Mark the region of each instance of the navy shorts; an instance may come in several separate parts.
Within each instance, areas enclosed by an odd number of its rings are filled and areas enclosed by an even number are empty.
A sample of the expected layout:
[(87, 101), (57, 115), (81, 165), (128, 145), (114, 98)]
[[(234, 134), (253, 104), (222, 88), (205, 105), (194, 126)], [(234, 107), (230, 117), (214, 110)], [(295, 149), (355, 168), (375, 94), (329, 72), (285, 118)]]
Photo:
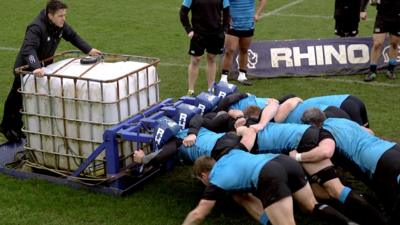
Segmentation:
[(389, 33), (396, 36), (400, 36), (400, 15), (387, 15), (378, 11), (375, 21), (374, 30), (373, 34), (374, 33), (378, 34), (379, 33)]
[(207, 35), (195, 32), (190, 42), (190, 48), (188, 53), (191, 55), (196, 56), (201, 56), (203, 55), (205, 50), (209, 53), (215, 55), (222, 54), (224, 47), (224, 42), (225, 36), (223, 32), (222, 32), (218, 34), (207, 34)]
[(341, 105), (340, 108), (346, 112), (350, 117), (351, 120), (363, 126), (369, 122), (366, 107), (364, 103), (361, 100), (354, 96), (350, 95)]
[(286, 197), (290, 196), (305, 186), (307, 182), (305, 174), (300, 164), (288, 156), (284, 155), (280, 155), (272, 160), (265, 164), (260, 173), (257, 188), (255, 195), (260, 199), (262, 203), (264, 208)]
[(254, 29), (248, 30), (241, 30), (229, 29), (227, 33), (230, 35), (235, 36), (239, 38), (243, 38), (250, 37), (254, 36)]

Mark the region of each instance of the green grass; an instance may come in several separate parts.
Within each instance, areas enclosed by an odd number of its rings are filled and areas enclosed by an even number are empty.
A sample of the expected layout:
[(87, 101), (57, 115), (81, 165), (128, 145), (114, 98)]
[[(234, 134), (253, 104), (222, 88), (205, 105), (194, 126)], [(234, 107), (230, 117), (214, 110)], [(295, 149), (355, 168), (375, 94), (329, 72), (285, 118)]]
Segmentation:
[[(178, 224), (182, 222), (185, 216), (197, 203), (201, 194), (202, 187), (195, 181), (190, 178), (190, 168), (179, 166), (173, 171), (151, 180), (131, 195), (123, 198), (114, 197), (77, 190), (36, 180), (23, 181), (0, 175), (0, 224), (132, 224), (143, 225)], [(93, 46), (105, 52), (157, 57), (161, 59), (158, 69), (161, 80), (161, 98), (172, 97), (176, 98), (185, 94), (187, 85), (188, 41), (179, 21), (178, 13), (182, 0), (166, 0), (162, 1), (136, 0), (129, 1), (119, 0), (108, 1), (104, 0), (67, 0), (70, 7), (67, 17), (68, 22)], [(358, 96), (366, 103), (372, 128), (380, 135), (390, 138), (399, 138), (400, 112), (400, 80), (389, 81), (381, 75), (375, 83), (361, 83), (362, 75), (315, 78), (293, 78), (257, 79), (251, 87), (240, 87), (241, 91), (250, 92), (260, 96), (278, 97), (287, 93), (295, 93), (304, 98), (312, 96), (342, 93), (348, 93)], [(257, 24), (255, 40), (312, 39), (333, 37), (333, 0), (304, 0), (273, 15), (265, 17)], [(12, 81), (12, 67), (17, 53), (16, 49), (20, 47), (26, 26), (45, 4), (44, 0), (28, 1), (24, 0), (0, 1), (1, 14), (0, 22), (0, 103), (4, 103)], [(218, 204), (204, 224), (257, 224), (242, 210), (230, 202)], [(360, 36), (371, 36), (375, 9), (369, 7), (369, 20), (360, 24)], [(270, 12), (294, 1), (286, 0), (269, 0), (265, 12)], [(323, 224), (300, 213), (295, 213), (299, 224)], [(203, 68), (197, 86), (197, 91), (207, 89)], [(63, 42), (59, 47), (59, 51), (74, 49), (67, 43)], [(4, 105), (0, 104), (0, 113)]]

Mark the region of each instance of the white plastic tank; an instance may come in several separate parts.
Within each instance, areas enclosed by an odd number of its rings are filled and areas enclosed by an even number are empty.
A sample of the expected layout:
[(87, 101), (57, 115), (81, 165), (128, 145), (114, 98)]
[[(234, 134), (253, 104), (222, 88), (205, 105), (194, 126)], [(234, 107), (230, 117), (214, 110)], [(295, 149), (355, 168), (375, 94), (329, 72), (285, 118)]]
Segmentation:
[[(86, 65), (81, 64), (79, 58), (68, 58), (49, 65), (45, 68), (45, 73), (51, 75), (42, 77), (36, 77), (28, 74), (23, 77), (21, 90), (24, 102), (25, 128), (27, 136), (27, 143), (26, 148), (33, 152), (36, 162), (45, 166), (62, 170), (73, 171), (79, 167), (81, 160), (87, 158), (103, 141), (103, 134), (106, 129), (136, 114), (159, 101), (159, 81), (155, 66), (147, 63), (131, 61), (103, 62)], [(120, 156), (132, 154), (133, 149), (131, 143), (123, 143), (120, 149)], [(104, 153), (97, 158), (100, 163), (104, 159)]]

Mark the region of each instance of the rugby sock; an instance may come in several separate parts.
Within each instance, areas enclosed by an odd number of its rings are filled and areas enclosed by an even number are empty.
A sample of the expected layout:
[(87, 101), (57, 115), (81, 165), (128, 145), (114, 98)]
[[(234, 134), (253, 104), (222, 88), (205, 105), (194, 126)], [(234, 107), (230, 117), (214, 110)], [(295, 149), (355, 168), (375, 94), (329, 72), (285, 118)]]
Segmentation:
[(400, 224), (400, 193), (399, 193), (396, 198), (393, 205), (392, 211), (390, 216), (389, 225), (396, 225)]
[(260, 224), (265, 225), (267, 225), (269, 220), (269, 219), (266, 213), (265, 212), (260, 216), (259, 220)]
[(317, 204), (316, 203), (312, 212), (312, 215), (315, 216), (319, 217), (321, 219), (334, 222), (334, 224), (343, 225), (341, 224), (345, 225), (352, 224), (352, 221), (344, 215), (329, 205), (318, 203)]
[(246, 75), (247, 71), (243, 69), (239, 69), (239, 73), (238, 80), (247, 80), (247, 79)]
[(221, 74), (221, 78), (220, 81), (223, 82), (227, 83), (228, 82), (228, 78), (229, 72), (228, 70), (222, 70)]
[(375, 64), (370, 64), (370, 72), (372, 73), (376, 73), (377, 69), (377, 65)]
[(340, 202), (344, 204), (344, 203), (348, 196), (351, 191), (352, 190), (348, 187), (344, 187), (339, 196), (339, 199), (338, 199)]
[(388, 71), (393, 72), (395, 67), (397, 63), (396, 59), (391, 59), (389, 60)]
[(343, 206), (347, 216), (348, 215), (357, 222), (361, 224), (387, 224), (386, 218), (375, 208), (371, 205), (363, 198), (359, 195), (355, 193), (349, 188), (345, 187), (341, 193), (339, 199), (339, 201), (343, 203)]

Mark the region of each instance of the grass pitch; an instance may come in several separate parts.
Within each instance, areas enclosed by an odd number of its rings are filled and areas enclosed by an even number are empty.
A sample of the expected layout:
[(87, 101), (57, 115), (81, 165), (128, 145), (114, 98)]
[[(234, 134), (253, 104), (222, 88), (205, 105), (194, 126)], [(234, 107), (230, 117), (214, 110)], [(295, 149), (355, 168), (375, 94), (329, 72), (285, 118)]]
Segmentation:
[[(23, 181), (0, 175), (0, 224), (81, 224), (106, 225), (131, 224), (143, 225), (180, 224), (187, 214), (198, 202), (202, 189), (198, 182), (190, 179), (190, 167), (178, 166), (173, 171), (158, 177), (147, 183), (133, 194), (127, 197), (119, 198), (95, 194), (34, 180)], [(69, 7), (67, 20), (81, 36), (85, 38), (91, 45), (105, 52), (156, 57), (161, 59), (158, 69), (161, 80), (161, 98), (172, 97), (177, 98), (185, 94), (187, 88), (188, 40), (179, 20), (180, 0), (166, 0), (162, 1), (136, 0), (129, 1), (117, 0), (110, 1), (102, 0), (65, 0)], [(365, 102), (368, 110), (371, 126), (378, 135), (394, 139), (400, 138), (399, 126), (400, 122), (400, 80), (390, 81), (380, 75), (375, 83), (362, 83), (362, 75), (349, 76), (313, 78), (291, 78), (259, 79), (250, 87), (239, 86), (240, 90), (262, 96), (278, 97), (290, 92), (305, 98), (312, 96), (347, 93), (357, 96)], [(333, 0), (268, 0), (264, 18), (256, 24), (255, 40), (313, 39), (334, 37)], [(0, 79), (0, 102), (4, 103), (12, 81), (12, 67), (27, 25), (45, 5), (45, 0), (28, 1), (24, 0), (0, 1), (1, 14), (0, 19)], [(218, 204), (204, 224), (257, 224), (240, 208), (229, 202)], [(374, 21), (375, 9), (369, 6), (369, 20), (360, 23), (360, 36), (371, 36)], [(298, 224), (326, 224), (322, 221), (312, 219), (296, 210), (296, 217)], [(203, 67), (200, 73), (196, 91), (206, 90), (205, 72)], [(63, 42), (57, 51), (73, 49), (68, 43)], [(0, 104), (0, 114), (3, 110), (3, 104)]]

